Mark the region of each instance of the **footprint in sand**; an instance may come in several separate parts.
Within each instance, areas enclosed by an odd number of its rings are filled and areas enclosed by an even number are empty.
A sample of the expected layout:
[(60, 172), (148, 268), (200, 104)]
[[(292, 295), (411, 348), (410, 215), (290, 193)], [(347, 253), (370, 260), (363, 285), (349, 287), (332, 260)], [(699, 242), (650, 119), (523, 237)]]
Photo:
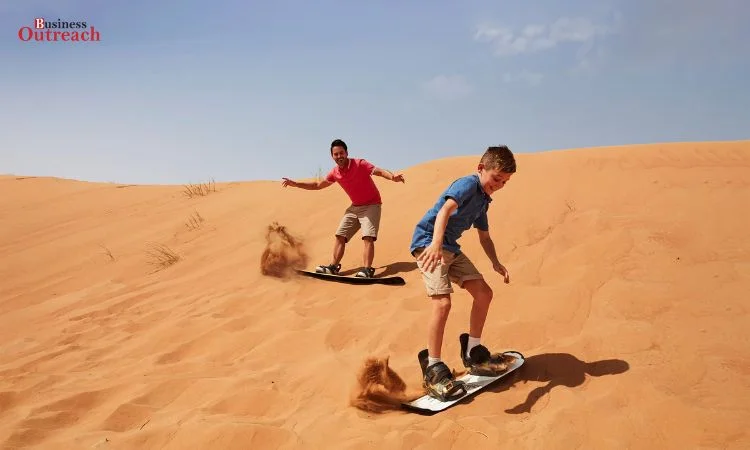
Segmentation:
[(0, 417), (11, 411), (20, 401), (22, 396), (21, 392), (13, 391), (5, 391), (0, 393)]
[(3, 445), (10, 448), (26, 446), (39, 444), (59, 429), (69, 427), (79, 422), (110, 395), (104, 391), (91, 391), (81, 393), (59, 400), (50, 403), (44, 406), (34, 409), (26, 418), (16, 425), (16, 430)]
[(107, 431), (122, 432), (140, 429), (159, 411), (173, 402), (195, 383), (195, 380), (181, 380), (177, 379), (163, 382), (127, 402), (120, 404), (104, 421), (101, 425), (101, 429)]
[(129, 403), (148, 406), (158, 409), (164, 408), (173, 402), (189, 388), (197, 382), (191, 379), (176, 379), (162, 382), (145, 393), (131, 400)]
[(226, 324), (207, 332), (188, 342), (181, 344), (171, 351), (163, 354), (157, 358), (156, 363), (161, 365), (178, 363), (186, 360), (199, 358), (208, 361), (227, 363), (237, 359), (252, 351), (255, 346), (264, 339), (264, 334), (259, 332), (248, 333), (236, 328), (241, 323), (235, 323), (231, 325)]
[(221, 414), (254, 419), (266, 422), (279, 420), (287, 417), (297, 410), (297, 401), (292, 396), (273, 388), (262, 387), (252, 388), (246, 387), (231, 392), (205, 409), (208, 414)]
[(180, 362), (187, 359), (203, 356), (208, 354), (216, 348), (222, 348), (222, 341), (227, 342), (231, 342), (228, 337), (228, 332), (221, 330), (214, 330), (203, 334), (196, 338), (180, 345), (171, 351), (161, 355), (156, 361), (157, 364), (170, 364)]
[(331, 327), (325, 338), (325, 344), (336, 352), (340, 351), (350, 346), (358, 344), (363, 338), (362, 333), (362, 327), (357, 326), (352, 322), (348, 320), (337, 320)]
[(157, 409), (149, 406), (130, 403), (124, 403), (117, 407), (107, 418), (101, 426), (102, 430), (118, 432), (124, 432), (130, 430), (138, 429), (143, 426)]

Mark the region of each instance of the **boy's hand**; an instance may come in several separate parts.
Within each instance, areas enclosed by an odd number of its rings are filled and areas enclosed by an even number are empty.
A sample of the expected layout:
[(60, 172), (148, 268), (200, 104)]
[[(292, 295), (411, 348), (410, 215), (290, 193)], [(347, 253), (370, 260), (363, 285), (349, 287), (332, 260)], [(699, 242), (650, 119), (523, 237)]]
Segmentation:
[(285, 187), (289, 186), (296, 187), (296, 182), (287, 178), (283, 178), (282, 186)]
[(497, 262), (497, 263), (493, 264), (493, 269), (500, 274), (504, 276), (504, 281), (507, 285), (509, 282), (509, 274), (507, 270), (501, 263)]
[(396, 182), (400, 182), (405, 183), (405, 180), (403, 174), (398, 174), (393, 176), (392, 181)]
[(423, 270), (427, 272), (432, 273), (437, 266), (441, 263), (442, 257), (442, 252), (440, 248), (437, 248), (432, 245), (427, 246), (423, 252), (419, 256), (417, 260), (422, 263)]

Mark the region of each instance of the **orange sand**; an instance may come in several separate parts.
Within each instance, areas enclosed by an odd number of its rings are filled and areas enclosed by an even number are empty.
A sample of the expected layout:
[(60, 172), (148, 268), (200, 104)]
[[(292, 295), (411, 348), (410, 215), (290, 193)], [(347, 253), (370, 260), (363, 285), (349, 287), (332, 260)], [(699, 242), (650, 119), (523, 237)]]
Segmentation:
[[(529, 357), (519, 377), (431, 418), (401, 411), (367, 412), (349, 405), (360, 369), (368, 357), (389, 357), (388, 365), (412, 391), (420, 385), (416, 353), (425, 346), (429, 304), (408, 249), (413, 226), (451, 179), (474, 171), (478, 156), (440, 160), (405, 170), (406, 185), (377, 180), (385, 200), (381, 235), (375, 251), (378, 273), (404, 276), (407, 286), (351, 286), (305, 278), (280, 279), (260, 272), (268, 227), (276, 221), (305, 246), (293, 259), (311, 266), (328, 261), (335, 228), (346, 205), (346, 196), (337, 185), (319, 193), (281, 187), (280, 182), (219, 183), (207, 196), (186, 197), (181, 186), (129, 186), (35, 177), (0, 176), (0, 343), (0, 447), (181, 449), (314, 448), (514, 448), (562, 449), (581, 448), (750, 448), (750, 350), (748, 304), (750, 293), (750, 141), (616, 147), (517, 155), (519, 171), (496, 196), (489, 215), (498, 253), (512, 275), (508, 286), (492, 272), (473, 232), (466, 233), (463, 247), (491, 282), (496, 294), (482, 341), (492, 349), (515, 348)], [(444, 358), (458, 370), (458, 334), (466, 330), (470, 305), (466, 292), (457, 292), (446, 331)], [(181, 259), (164, 268), (149, 264), (152, 242), (172, 249)], [(362, 245), (357, 237), (348, 248), (343, 264), (350, 273), (360, 265)], [(204, 219), (195, 230), (186, 225), (195, 211)]]

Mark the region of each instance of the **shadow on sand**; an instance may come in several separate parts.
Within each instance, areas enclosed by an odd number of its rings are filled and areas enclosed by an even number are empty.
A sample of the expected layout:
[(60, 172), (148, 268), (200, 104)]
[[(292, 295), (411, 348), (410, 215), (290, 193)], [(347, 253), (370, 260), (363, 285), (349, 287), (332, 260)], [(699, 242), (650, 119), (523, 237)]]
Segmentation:
[(376, 276), (382, 277), (393, 276), (402, 273), (410, 272), (416, 270), (418, 267), (416, 262), (396, 262), (381, 267), (378, 269), (386, 269), (381, 272)]
[(582, 385), (587, 377), (599, 377), (624, 373), (629, 369), (629, 365), (626, 361), (618, 359), (610, 359), (591, 362), (584, 362), (569, 353), (548, 353), (527, 357), (523, 366), (511, 377), (511, 383), (507, 382), (488, 389), (493, 392), (503, 392), (519, 382), (542, 382), (547, 384), (537, 387), (530, 391), (524, 402), (504, 411), (513, 414), (529, 413), (536, 403), (556, 387), (574, 388)]
[[(376, 277), (381, 278), (392, 276), (402, 273), (410, 272), (417, 269), (417, 262), (395, 262), (393, 263), (378, 267), (375, 269), (385, 269), (381, 272), (376, 272)], [(346, 276), (355, 274), (360, 268), (354, 268), (352, 269), (343, 270), (339, 273)]]

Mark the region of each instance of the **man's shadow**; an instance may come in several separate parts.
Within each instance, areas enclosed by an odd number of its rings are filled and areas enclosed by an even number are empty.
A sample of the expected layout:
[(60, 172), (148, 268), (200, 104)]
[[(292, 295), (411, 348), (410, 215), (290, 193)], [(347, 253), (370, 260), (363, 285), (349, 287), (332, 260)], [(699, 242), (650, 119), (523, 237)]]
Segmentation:
[[(381, 266), (376, 269), (385, 269), (381, 272), (376, 272), (376, 277), (381, 278), (396, 275), (396, 274), (410, 272), (417, 269), (417, 262), (395, 262)], [(356, 273), (359, 269), (355, 267), (354, 269), (344, 270), (339, 273), (342, 275), (350, 275)]]
[[(524, 384), (529, 381), (536, 382), (546, 382), (545, 385), (534, 388), (528, 395), (524, 402), (504, 411), (511, 414), (529, 413), (534, 405), (545, 395), (550, 393), (553, 388), (560, 387), (574, 388), (582, 385), (586, 379), (586, 376), (597, 377), (624, 373), (629, 369), (629, 365), (626, 361), (618, 359), (610, 359), (593, 362), (584, 362), (572, 355), (565, 353), (548, 353), (527, 357), (524, 364), (515, 373), (513, 385), (522, 380)], [(504, 384), (490, 390), (497, 392), (506, 390), (511, 386)]]
[(392, 276), (397, 274), (402, 273), (410, 272), (417, 269), (418, 267), (416, 262), (396, 262), (379, 267), (384, 270), (376, 276), (383, 277)]

